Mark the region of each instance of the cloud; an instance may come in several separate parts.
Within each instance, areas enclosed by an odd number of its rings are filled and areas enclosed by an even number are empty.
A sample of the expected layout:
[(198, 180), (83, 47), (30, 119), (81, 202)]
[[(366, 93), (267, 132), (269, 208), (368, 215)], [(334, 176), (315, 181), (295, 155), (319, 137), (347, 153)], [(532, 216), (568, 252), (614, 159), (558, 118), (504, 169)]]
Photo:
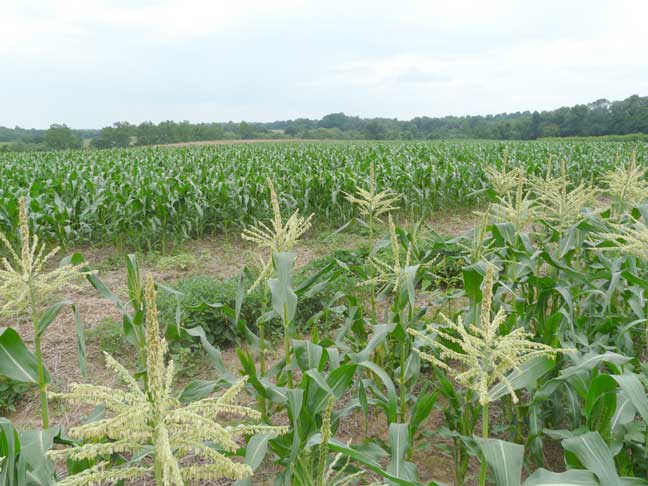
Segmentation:
[(642, 21), (648, 16), (648, 4), (640, 1), (547, 1), (537, 4), (510, 0), (437, 2), (410, 0), (398, 2), (330, 0), (326, 3), (301, 0), (252, 0), (233, 2), (198, 0), (59, 0), (10, 0), (3, 8), (3, 28), (0, 32), (0, 62), (2, 77), (0, 125), (44, 126), (61, 121), (76, 127), (98, 127), (120, 120), (188, 119), (194, 121), (233, 120), (272, 120), (304, 116), (317, 117), (336, 110), (358, 115), (409, 118), (419, 115), (479, 114), (530, 109), (547, 109), (606, 97), (615, 100), (635, 93), (648, 95), (648, 60), (645, 51), (648, 35)]

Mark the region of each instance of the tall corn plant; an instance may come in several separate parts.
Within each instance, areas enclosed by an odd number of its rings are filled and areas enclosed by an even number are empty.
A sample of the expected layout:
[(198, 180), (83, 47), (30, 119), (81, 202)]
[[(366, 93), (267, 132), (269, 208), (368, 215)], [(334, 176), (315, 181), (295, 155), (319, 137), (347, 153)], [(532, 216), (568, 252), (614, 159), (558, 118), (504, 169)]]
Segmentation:
[[(9, 254), (8, 258), (3, 258), (0, 273), (0, 297), (2, 304), (0, 311), (4, 315), (15, 319), (24, 316), (28, 316), (32, 326), (42, 422), (44, 428), (49, 428), (49, 418), (47, 398), (47, 387), (49, 378), (43, 362), (42, 338), (44, 333), (60, 312), (63, 306), (72, 302), (65, 300), (52, 304), (56, 296), (67, 286), (74, 283), (85, 273), (81, 265), (64, 264), (53, 270), (47, 270), (48, 264), (58, 251), (58, 247), (46, 253), (45, 244), (39, 244), (39, 237), (30, 233), (26, 202), (23, 197), (19, 204), (20, 242), (19, 247), (14, 247), (6, 236), (0, 233), (0, 238)], [(22, 381), (32, 381), (30, 374), (21, 364), (27, 362), (29, 368), (29, 358), (16, 335), (5, 330), (2, 335), (12, 342), (0, 345), (0, 349), (20, 373), (12, 373), (16, 376), (24, 375)], [(81, 353), (81, 365), (84, 370), (84, 350), (83, 328), (75, 308), (76, 319)]]
[[(126, 385), (126, 391), (93, 385), (72, 384), (70, 392), (52, 395), (72, 403), (87, 403), (105, 406), (112, 414), (107, 418), (75, 427), (69, 431), (71, 436), (83, 441), (82, 445), (49, 453), (52, 458), (64, 457), (79, 460), (93, 459), (97, 464), (60, 481), (61, 486), (83, 486), (112, 481), (137, 480), (153, 475), (158, 486), (168, 485), (182, 486), (188, 481), (205, 481), (223, 478), (244, 479), (253, 473), (249, 465), (233, 461), (229, 456), (239, 448), (235, 436), (261, 433), (270, 434), (282, 434), (287, 432), (287, 427), (272, 427), (253, 423), (224, 426), (215, 420), (220, 415), (236, 415), (259, 421), (262, 414), (237, 402), (237, 396), (243, 389), (245, 380), (235, 384), (218, 397), (206, 397), (183, 406), (175, 396), (173, 388), (174, 372), (174, 361), (166, 361), (167, 345), (161, 336), (157, 316), (155, 284), (150, 276), (146, 281), (144, 293), (146, 312), (146, 352), (147, 380), (143, 387), (114, 359), (106, 355), (107, 364)], [(143, 462), (118, 466), (97, 459), (115, 454), (138, 455), (150, 448), (154, 457), (152, 466)], [(195, 463), (186, 465), (186, 458), (193, 458)]]

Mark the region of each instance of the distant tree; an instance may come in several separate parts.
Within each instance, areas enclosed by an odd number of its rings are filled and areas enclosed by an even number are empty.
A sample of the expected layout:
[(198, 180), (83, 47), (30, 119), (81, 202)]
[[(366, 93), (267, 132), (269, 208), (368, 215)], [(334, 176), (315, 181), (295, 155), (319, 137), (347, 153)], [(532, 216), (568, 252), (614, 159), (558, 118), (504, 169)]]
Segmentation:
[(131, 145), (132, 138), (136, 136), (137, 127), (127, 122), (115, 122), (112, 127), (106, 127), (102, 128), (97, 138), (92, 141), (92, 146), (96, 148), (108, 148), (127, 147)]
[(348, 124), (348, 117), (343, 113), (333, 113), (324, 116), (319, 123), (319, 127), (324, 128), (334, 128), (345, 129)]
[(44, 139), (44, 144), (48, 149), (57, 150), (80, 148), (82, 144), (81, 138), (75, 135), (67, 125), (63, 124), (52, 124), (46, 132)]
[(377, 120), (372, 120), (367, 123), (364, 131), (366, 138), (372, 140), (383, 140), (387, 138), (387, 129), (385, 125), (381, 122)]
[(529, 139), (538, 139), (541, 134), (541, 117), (540, 112), (534, 111), (532, 115), (531, 122), (529, 130)]
[(242, 139), (251, 139), (255, 138), (255, 133), (254, 129), (251, 125), (244, 121), (243, 121), (239, 124), (238, 133), (239, 137)]
[(544, 137), (558, 137), (560, 136), (560, 132), (561, 130), (559, 125), (551, 123), (542, 126), (541, 131), (541, 136)]

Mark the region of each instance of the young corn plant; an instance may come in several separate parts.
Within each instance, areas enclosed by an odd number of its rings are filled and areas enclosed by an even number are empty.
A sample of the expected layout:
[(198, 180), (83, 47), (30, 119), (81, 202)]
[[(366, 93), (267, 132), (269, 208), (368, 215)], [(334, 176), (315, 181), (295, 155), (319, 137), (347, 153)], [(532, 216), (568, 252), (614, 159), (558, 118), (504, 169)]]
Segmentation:
[[(519, 369), (522, 364), (543, 356), (555, 356), (560, 350), (531, 340), (532, 335), (520, 327), (504, 335), (497, 334), (507, 318), (503, 308), (492, 318), (491, 311), (495, 278), (495, 266), (488, 263), (483, 285), (483, 296), (480, 313), (479, 325), (470, 325), (467, 329), (460, 317), (456, 323), (444, 316), (445, 326), (437, 328), (429, 325), (426, 333), (411, 328), (407, 331), (420, 341), (420, 345), (431, 347), (438, 352), (439, 356), (416, 349), (420, 357), (450, 374), (458, 384), (474, 392), (482, 408), (482, 439), (489, 439), (489, 405), (491, 398), (489, 391), (494, 384), (503, 383), (515, 404), (519, 400), (508, 377), (509, 373)], [(486, 486), (487, 463), (482, 462), (480, 473), (480, 486)]]
[(365, 218), (362, 222), (369, 229), (369, 241), (373, 242), (374, 226), (375, 223), (382, 224), (382, 217), (387, 214), (399, 209), (395, 204), (401, 199), (401, 195), (389, 189), (378, 191), (375, 173), (374, 163), (372, 162), (370, 166), (369, 185), (368, 190), (356, 185), (355, 194), (344, 193), (348, 201), (358, 207), (361, 215)]
[[(248, 293), (255, 289), (258, 285), (263, 284), (264, 290), (262, 317), (264, 316), (268, 293), (268, 288), (265, 284), (265, 280), (272, 276), (275, 262), (274, 255), (278, 253), (287, 253), (292, 249), (304, 233), (310, 228), (313, 214), (305, 218), (299, 215), (298, 209), (284, 222), (281, 213), (279, 201), (272, 180), (268, 177), (267, 182), (270, 193), (270, 200), (273, 212), (273, 220), (269, 223), (258, 222), (257, 225), (244, 230), (241, 237), (256, 244), (259, 249), (266, 249), (270, 252), (266, 261), (260, 256), (258, 262), (260, 269), (258, 277), (249, 289)], [(259, 353), (261, 376), (265, 375), (266, 369), (266, 351), (265, 322), (262, 318), (258, 320), (259, 339)], [(278, 312), (287, 330), (288, 328), (284, 318), (288, 317), (282, 312)], [(284, 338), (286, 342), (285, 347), (287, 351), (289, 344), (289, 338), (287, 332)], [(263, 399), (261, 403), (262, 410), (265, 410), (265, 402)], [(289, 359), (288, 353), (285, 359)]]
[(601, 181), (612, 201), (612, 209), (615, 215), (620, 216), (628, 209), (637, 206), (643, 202), (648, 198), (648, 181), (646, 181), (646, 171), (636, 166), (636, 153), (633, 153), (629, 164), (621, 164), (615, 169), (606, 173), (601, 177)]
[(509, 156), (508, 151), (505, 151), (502, 160), (501, 168), (498, 169), (496, 166), (488, 166), (484, 168), (484, 171), (492, 189), (497, 197), (506, 197), (514, 189), (519, 185), (520, 181), (524, 181), (526, 178), (523, 169), (519, 167), (507, 170), (508, 160)]
[[(369, 234), (369, 245), (372, 250), (374, 243), (374, 234), (376, 229), (376, 225), (382, 225), (384, 215), (388, 213), (390, 224), (390, 232), (393, 224), (390, 213), (400, 208), (394, 205), (402, 198), (399, 194), (388, 189), (378, 192), (375, 174), (374, 164), (373, 161), (370, 165), (369, 188), (367, 189), (357, 186), (355, 195), (345, 193), (346, 199), (353, 204), (358, 207), (363, 219), (358, 220), (367, 227)], [(369, 282), (370, 291), (372, 323), (376, 324), (376, 290), (375, 283)]]
[(294, 475), (295, 483), (301, 486), (350, 486), (355, 484), (364, 476), (365, 472), (361, 470), (354, 472), (350, 471), (350, 457), (346, 457), (339, 451), (330, 461), (328, 448), (332, 435), (332, 429), (331, 418), (335, 401), (333, 397), (329, 397), (326, 408), (322, 417), (321, 437), (315, 454), (314, 447), (306, 448), (300, 453)]
[[(0, 232), (0, 240), (4, 245), (9, 254), (9, 258), (3, 258), (0, 273), (0, 313), (5, 316), (15, 318), (26, 316), (30, 318), (32, 326), (41, 410), (42, 428), (49, 428), (49, 416), (47, 398), (48, 376), (44, 365), (41, 341), (44, 333), (65, 304), (72, 304), (68, 301), (63, 301), (53, 304), (55, 297), (67, 286), (71, 285), (90, 272), (84, 271), (82, 265), (72, 265), (64, 264), (53, 270), (47, 270), (47, 265), (60, 249), (56, 248), (46, 253), (45, 245), (39, 243), (38, 235), (31, 235), (25, 198), (21, 198), (19, 203), (20, 247), (14, 247), (6, 236)], [(77, 313), (77, 331), (80, 341), (83, 342), (83, 329)], [(84, 356), (80, 356), (83, 370), (84, 368)], [(6, 354), (10, 353), (3, 347)]]
[(560, 176), (552, 177), (550, 164), (545, 178), (535, 178), (532, 182), (532, 189), (536, 196), (536, 200), (543, 219), (553, 231), (561, 232), (583, 219), (582, 209), (595, 205), (599, 190), (583, 182), (573, 187), (569, 178), (566, 161), (562, 160)]
[(402, 258), (401, 246), (391, 214), (388, 219), (391, 250), (391, 259), (387, 260), (376, 256), (370, 258), (369, 263), (373, 268), (372, 276), (361, 285), (369, 285), (379, 290), (379, 295), (391, 297), (391, 304), (386, 316), (386, 323), (380, 326), (374, 325), (374, 334), (380, 334), (384, 330), (389, 330), (380, 341), (375, 341), (374, 361), (376, 365), (394, 369), (394, 379), (399, 385), (399, 415), (401, 424), (407, 422), (410, 382), (418, 376), (419, 369), (418, 358), (411, 353), (411, 340), (407, 330), (410, 326), (415, 325), (418, 319), (425, 311), (417, 313), (416, 302), (416, 288), (419, 283), (419, 269), (432, 263), (432, 259), (417, 265), (412, 262), (413, 249), (416, 243), (414, 235), (410, 235), (412, 239), (407, 242), (407, 249), (404, 262)]
[(533, 223), (538, 215), (538, 211), (534, 201), (530, 197), (529, 191), (525, 191), (526, 178), (519, 177), (515, 192), (511, 195), (510, 191), (506, 194), (502, 196), (498, 196), (497, 201), (489, 206), (489, 214), (496, 223), (511, 223), (518, 232), (524, 230), (529, 224)]
[[(146, 311), (146, 351), (147, 379), (145, 387), (141, 386), (122, 365), (106, 354), (107, 365), (126, 384), (126, 390), (94, 385), (72, 384), (69, 392), (51, 395), (66, 402), (102, 405), (111, 413), (110, 417), (72, 428), (69, 432), (70, 437), (82, 441), (81, 445), (51, 452), (49, 457), (93, 461), (94, 465), (59, 482), (60, 486), (87, 486), (109, 482), (140, 480), (153, 475), (157, 486), (184, 486), (186, 482), (215, 480), (220, 478), (243, 479), (252, 475), (251, 466), (231, 460), (230, 455), (239, 448), (236, 436), (260, 433), (279, 435), (287, 432), (287, 428), (245, 423), (225, 426), (216, 420), (220, 415), (245, 417), (253, 421), (261, 420), (260, 413), (235, 401), (245, 385), (245, 380), (241, 380), (219, 396), (212, 396), (184, 405), (174, 396), (174, 361), (166, 362), (167, 345), (160, 332), (157, 314), (155, 285), (150, 275), (146, 281), (144, 294)], [(101, 458), (115, 454), (137, 456), (148, 450), (153, 457), (153, 465), (142, 460), (115, 465)]]
[(300, 238), (310, 227), (314, 213), (305, 218), (299, 215), (298, 209), (284, 222), (280, 210), (279, 200), (272, 182), (268, 177), (267, 182), (270, 192), (270, 196), (273, 213), (273, 220), (268, 224), (259, 221), (256, 226), (245, 229), (241, 235), (243, 239), (253, 242), (261, 249), (266, 249), (270, 252), (265, 262), (261, 256), (261, 271), (257, 279), (248, 291), (249, 293), (272, 274), (273, 264), (272, 255), (276, 253), (287, 252), (291, 250)]

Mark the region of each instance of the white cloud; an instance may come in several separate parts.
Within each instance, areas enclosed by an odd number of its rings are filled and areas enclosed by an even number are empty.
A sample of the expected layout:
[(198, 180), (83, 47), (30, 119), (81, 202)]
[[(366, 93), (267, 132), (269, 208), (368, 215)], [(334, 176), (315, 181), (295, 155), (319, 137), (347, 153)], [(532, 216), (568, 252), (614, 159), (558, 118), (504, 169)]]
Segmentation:
[(268, 120), (302, 116), (319, 116), (336, 110), (358, 115), (408, 118), (418, 115), (466, 114), (551, 108), (606, 97), (614, 100), (636, 93), (648, 96), (648, 31), (643, 25), (648, 15), (648, 3), (639, 0), (601, 1), (481, 1), (457, 0), (450, 2), (424, 0), (382, 1), (249, 0), (236, 2), (199, 0), (58, 0), (9, 0), (3, 7), (3, 27), (0, 31), (1, 103), (0, 125), (43, 126), (55, 121), (89, 127), (106, 125), (116, 120), (176, 119), (205, 120)]

